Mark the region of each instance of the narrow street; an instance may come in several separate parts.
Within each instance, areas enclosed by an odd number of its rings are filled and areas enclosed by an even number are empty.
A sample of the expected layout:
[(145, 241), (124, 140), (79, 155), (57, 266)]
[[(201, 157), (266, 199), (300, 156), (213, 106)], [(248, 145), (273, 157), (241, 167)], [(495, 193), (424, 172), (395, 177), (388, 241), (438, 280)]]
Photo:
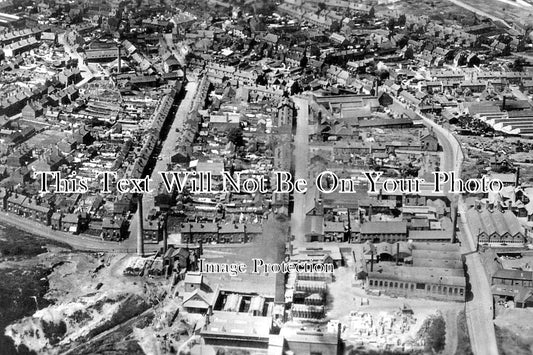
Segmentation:
[[(295, 164), (295, 179), (300, 178), (308, 179), (308, 153), (309, 149), (308, 132), (309, 106), (308, 99), (300, 97), (293, 97), (297, 110), (297, 120), (296, 133), (294, 139), (294, 146), (293, 157)], [(305, 241), (305, 194), (295, 193), (294, 195), (294, 210), (291, 216), (291, 232), (295, 237), (295, 244)]]
[[(186, 120), (198, 87), (198, 83), (194, 81), (189, 81), (184, 89), (186, 93), (184, 99), (179, 103), (179, 107), (176, 113), (173, 121), (169, 129), (168, 134), (164, 142), (158, 159), (151, 175), (153, 192), (144, 195), (143, 203), (145, 215), (146, 216), (149, 210), (154, 207), (154, 199), (158, 188), (162, 182), (159, 172), (168, 171), (168, 165), (171, 161), (171, 157), (174, 152), (183, 127)], [(176, 131), (178, 128), (180, 131)]]
[(62, 36), (60, 42), (64, 47), (65, 51), (69, 54), (70, 57), (78, 60), (78, 68), (80, 69), (80, 73), (82, 77), (82, 80), (76, 84), (76, 87), (81, 88), (86, 84), (91, 81), (94, 77), (93, 73), (85, 62), (83, 56), (71, 47), (66, 40), (64, 36)]
[[(180, 103), (166, 138), (163, 144), (161, 152), (151, 175), (151, 183), (152, 192), (143, 195), (143, 218), (146, 218), (149, 212), (154, 206), (154, 199), (158, 188), (162, 181), (159, 172), (167, 171), (171, 156), (174, 151), (181, 132), (177, 132), (176, 129), (181, 129), (186, 121), (188, 114), (197, 91), (198, 85), (197, 81), (189, 81), (185, 88), (185, 95)], [(125, 242), (130, 248), (136, 248), (136, 237), (139, 214), (137, 210), (131, 220), (129, 228), (130, 236)]]

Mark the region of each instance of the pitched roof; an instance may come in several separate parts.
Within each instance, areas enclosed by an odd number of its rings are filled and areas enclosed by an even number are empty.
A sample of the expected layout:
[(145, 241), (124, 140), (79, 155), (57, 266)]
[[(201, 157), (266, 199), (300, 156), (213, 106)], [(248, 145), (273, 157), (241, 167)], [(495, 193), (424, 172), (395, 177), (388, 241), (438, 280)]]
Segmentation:
[(523, 230), (516, 216), (510, 211), (501, 212), (501, 211), (497, 209), (492, 212), (486, 209), (478, 210), (474, 208), (467, 211), (467, 220), (471, 231), (475, 236), (483, 233), (489, 236), (494, 235), (502, 236), (508, 233), (512, 236), (515, 236), (519, 234), (523, 234)]
[(201, 284), (203, 281), (203, 275), (200, 273), (192, 272), (188, 272), (185, 277), (184, 282), (186, 283)]

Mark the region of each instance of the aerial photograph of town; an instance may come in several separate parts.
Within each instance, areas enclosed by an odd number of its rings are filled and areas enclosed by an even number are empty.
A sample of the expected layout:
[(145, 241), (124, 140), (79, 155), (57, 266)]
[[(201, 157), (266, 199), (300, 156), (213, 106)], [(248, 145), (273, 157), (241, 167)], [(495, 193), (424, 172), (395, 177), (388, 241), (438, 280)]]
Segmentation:
[(533, 355), (533, 0), (0, 0), (0, 355), (169, 355)]

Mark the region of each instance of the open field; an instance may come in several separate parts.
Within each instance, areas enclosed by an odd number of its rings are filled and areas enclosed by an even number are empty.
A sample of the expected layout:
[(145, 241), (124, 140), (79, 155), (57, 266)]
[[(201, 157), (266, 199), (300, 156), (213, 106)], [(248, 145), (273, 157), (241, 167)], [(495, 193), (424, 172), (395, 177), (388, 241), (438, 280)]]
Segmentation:
[(410, 0), (395, 2), (393, 5), (389, 5), (388, 7), (402, 12), (420, 16), (424, 15), (429, 17), (432, 19), (436, 19), (444, 21), (459, 21), (465, 25), (474, 24), (475, 19), (470, 12), (466, 11), (461, 7), (447, 1), (429, 0), (424, 1)]
[(533, 311), (530, 309), (502, 309), (495, 321), (495, 326), (500, 354), (503, 355), (516, 355), (529, 354), (533, 353)]
[(507, 22), (512, 21), (531, 22), (533, 19), (533, 7), (530, 2), (522, 0), (512, 1), (514, 0), (462, 0), (462, 2), (476, 8), (493, 16), (501, 18)]

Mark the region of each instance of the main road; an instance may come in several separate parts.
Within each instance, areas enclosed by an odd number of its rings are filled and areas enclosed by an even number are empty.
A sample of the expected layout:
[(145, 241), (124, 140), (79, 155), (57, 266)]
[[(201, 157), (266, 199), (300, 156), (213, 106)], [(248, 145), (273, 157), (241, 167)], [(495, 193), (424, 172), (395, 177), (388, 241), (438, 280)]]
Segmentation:
[[(467, 322), (472, 348), (475, 354), (482, 355), (498, 355), (498, 351), (493, 321), (493, 305), (491, 287), (477, 250), (477, 241), (471, 233), (466, 218), (467, 208), (462, 196), (458, 194), (450, 196), (451, 201), (458, 204), (460, 234), (460, 238), (464, 252), (472, 297), (466, 301), (466, 310)], [(435, 132), (443, 149), (443, 159), (441, 166), (441, 171), (454, 171), (458, 178), (461, 173), (464, 156), (459, 142), (452, 133), (419, 112), (414, 113), (430, 128)], [(397, 100), (395, 106), (400, 105), (405, 110), (410, 110)]]
[[(295, 179), (302, 178), (307, 179), (308, 175), (309, 135), (308, 125), (309, 115), (309, 99), (298, 96), (292, 98), (297, 109), (297, 119), (296, 132), (294, 138), (294, 143), (293, 158), (295, 169)], [(305, 194), (298, 193), (294, 193), (294, 205), (293, 212), (291, 216), (291, 232), (295, 237), (295, 243), (305, 242)]]
[[(4, 224), (13, 226), (25, 232), (52, 240), (67, 244), (76, 250), (93, 251), (126, 252), (135, 252), (135, 246), (132, 246), (125, 242), (119, 242), (105, 241), (99, 238), (86, 235), (75, 235), (65, 232), (51, 229), (51, 227), (42, 225), (23, 217), (5, 212), (0, 213), (0, 224)], [(159, 249), (158, 245), (152, 245), (145, 248), (148, 253)]]
[[(477, 241), (470, 231), (466, 217), (467, 208), (462, 195), (457, 195), (455, 199), (457, 203), (460, 216), (459, 225), (461, 233), (461, 240), (464, 248), (467, 252), (465, 257), (471, 290), (472, 298), (466, 301), (466, 309), (468, 325), (472, 346), (475, 354), (486, 355), (497, 355), (498, 351), (494, 326), (493, 321), (493, 303), (491, 287), (485, 270), (482, 264), (479, 253), (476, 252), (477, 248)], [(463, 154), (461, 150), (460, 145), (456, 138), (447, 130), (428, 119), (426, 119), (427, 124), (432, 126), (442, 144), (445, 157), (449, 158), (450, 163), (446, 165), (454, 167), (449, 171), (454, 171), (459, 177), (462, 169)]]

